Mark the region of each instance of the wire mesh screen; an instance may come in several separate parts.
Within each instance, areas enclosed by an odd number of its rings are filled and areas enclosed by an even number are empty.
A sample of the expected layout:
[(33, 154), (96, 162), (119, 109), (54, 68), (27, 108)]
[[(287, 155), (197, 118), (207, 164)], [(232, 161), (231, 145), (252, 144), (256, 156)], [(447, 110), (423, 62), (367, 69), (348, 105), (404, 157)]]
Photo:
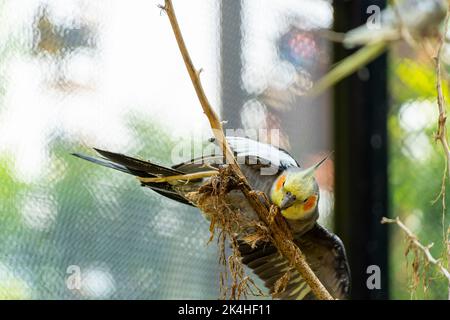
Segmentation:
[[(130, 176), (93, 165), (71, 156), (72, 152), (93, 153), (91, 146), (114, 151), (168, 165), (176, 158), (184, 158), (178, 153), (180, 144), (188, 145), (210, 135), (208, 124), (198, 104), (166, 17), (157, 6), (161, 2), (144, 0), (107, 2), (82, 0), (56, 1), (36, 0), (22, 1), (0, 0), (0, 298), (63, 299), (213, 299), (219, 298), (219, 277), (218, 250), (215, 241), (208, 244), (209, 224), (195, 208), (182, 205), (143, 188)], [(219, 107), (222, 103), (220, 91), (220, 12), (233, 2), (197, 1), (174, 1), (180, 25), (195, 64), (203, 69), (202, 81), (212, 105)], [(279, 4), (249, 1), (242, 6), (244, 49), (242, 85), (250, 94), (259, 95), (252, 68), (259, 67), (251, 63), (252, 56), (259, 56), (266, 46), (280, 47), (283, 35), (298, 29), (288, 29), (285, 19), (302, 20), (306, 17), (288, 16), (306, 7), (330, 17), (319, 26), (328, 27), (331, 21), (331, 9), (327, 1), (291, 1), (299, 4), (292, 7), (286, 2), (266, 34), (256, 32), (261, 22), (252, 20), (263, 8), (268, 15)], [(304, 160), (329, 149), (328, 122), (323, 122), (323, 136), (314, 128), (303, 126), (301, 143), (290, 142), (296, 156), (301, 154)], [(300, 48), (309, 58), (315, 55), (311, 32), (299, 32)], [(300, 118), (310, 113), (293, 109), (292, 113)], [(295, 61), (289, 61), (283, 67), (296, 69)], [(260, 37), (262, 48), (251, 42)], [(253, 118), (249, 112), (242, 119)]]
[[(0, 117), (1, 127), (0, 186), (1, 206), (0, 293), (1, 298), (63, 298), (68, 299), (91, 298), (218, 298), (218, 276), (217, 249), (214, 242), (208, 245), (209, 225), (195, 209), (178, 204), (139, 187), (139, 183), (130, 176), (95, 167), (72, 156), (72, 152), (92, 153), (91, 147), (95, 146), (152, 160), (170, 165), (172, 148), (193, 130), (207, 129), (189, 83), (168, 23), (157, 7), (158, 2), (88, 1), (1, 1), (1, 94)], [(192, 54), (206, 69), (204, 78), (213, 102), (215, 95), (216, 54), (217, 6), (213, 2), (196, 1), (196, 24), (188, 23), (189, 7), (181, 3), (177, 7), (186, 38), (193, 48)]]

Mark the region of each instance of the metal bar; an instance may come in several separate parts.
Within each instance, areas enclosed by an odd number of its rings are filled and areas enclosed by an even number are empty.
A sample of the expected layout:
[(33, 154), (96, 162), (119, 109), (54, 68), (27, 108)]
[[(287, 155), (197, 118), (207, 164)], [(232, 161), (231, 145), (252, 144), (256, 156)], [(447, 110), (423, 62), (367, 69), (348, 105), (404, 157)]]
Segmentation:
[(240, 113), (246, 97), (242, 85), (241, 73), (242, 69), (242, 12), (242, 5), (240, 0), (236, 1), (227, 1), (221, 0), (221, 29), (220, 33), (221, 73), (221, 91), (222, 119), (227, 122), (223, 125), (227, 129), (238, 129), (242, 128)]
[[(388, 215), (387, 170), (387, 57), (385, 53), (369, 65), (358, 74), (353, 75), (335, 86), (334, 98), (335, 114), (335, 136), (336, 194), (335, 219), (336, 233), (340, 235), (346, 247), (352, 272), (352, 299), (387, 299), (389, 295), (388, 280), (388, 241), (387, 228), (380, 223), (382, 215)], [(387, 1), (352, 0), (354, 1), (334, 1), (335, 19), (335, 31), (344, 32), (366, 22), (368, 16), (366, 12), (368, 5), (378, 5), (383, 9)], [(381, 289), (369, 289), (367, 285), (368, 274), (366, 269), (372, 265), (379, 266), (381, 273)], [(335, 44), (334, 61), (338, 61), (350, 53), (339, 44)]]

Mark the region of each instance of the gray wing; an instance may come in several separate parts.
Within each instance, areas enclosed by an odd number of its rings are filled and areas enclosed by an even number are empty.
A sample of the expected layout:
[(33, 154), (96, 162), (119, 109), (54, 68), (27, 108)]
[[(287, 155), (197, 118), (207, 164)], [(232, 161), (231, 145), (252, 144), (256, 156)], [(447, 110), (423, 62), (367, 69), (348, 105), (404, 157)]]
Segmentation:
[[(333, 297), (340, 299), (344, 299), (348, 298), (350, 287), (350, 271), (347, 262), (344, 246), (339, 238), (316, 223), (314, 228), (299, 238), (295, 239), (295, 242), (305, 255), (307, 261), (315, 273)], [(275, 247), (271, 244), (261, 245), (253, 250), (248, 244), (240, 243), (240, 249), (243, 263), (249, 267), (265, 282), (265, 286), (273, 293), (276, 281), (281, 278), (289, 268), (288, 262), (280, 255)], [(288, 283), (284, 291), (280, 294), (279, 298), (284, 299), (315, 299), (314, 295), (309, 287), (296, 270), (291, 270)]]
[[(267, 144), (260, 143), (251, 139), (234, 137), (228, 137), (228, 140), (238, 159), (242, 164), (241, 168), (251, 184), (255, 189), (268, 193), (273, 183), (279, 172), (290, 166), (298, 166), (295, 160), (286, 152)], [(221, 151), (217, 148), (207, 148), (213, 151), (205, 156), (176, 165), (171, 168), (166, 167), (150, 162), (131, 157), (118, 153), (97, 149), (94, 150), (101, 155), (101, 159), (74, 153), (75, 156), (96, 164), (140, 177), (157, 177), (174, 175), (209, 170), (208, 166), (217, 167), (224, 163), (222, 154), (214, 154), (215, 149)], [(184, 196), (184, 192), (189, 192), (195, 190), (203, 183), (203, 179), (196, 179), (187, 184), (183, 184), (182, 190), (175, 188), (171, 183), (160, 183), (146, 182), (142, 184), (165, 196), (177, 201), (187, 204), (192, 205)], [(270, 175), (260, 174), (262, 173), (271, 173)]]
[(299, 165), (295, 159), (286, 151), (282, 149), (269, 144), (258, 142), (249, 138), (228, 136), (227, 140), (235, 153), (238, 159), (248, 158), (250, 159), (254, 158), (258, 158), (263, 164), (273, 166), (283, 170), (289, 167), (298, 167)]
[[(300, 167), (296, 161), (289, 153), (282, 149), (247, 138), (228, 136), (227, 140), (236, 157), (241, 169), (251, 185), (254, 189), (262, 191), (268, 194), (274, 181), (282, 171), (290, 167)], [(211, 153), (179, 164), (171, 168), (188, 173), (208, 170), (207, 166), (218, 167), (224, 163), (224, 159), (219, 150), (215, 153), (213, 148), (206, 148), (213, 151)], [(212, 138), (211, 143), (216, 142)]]

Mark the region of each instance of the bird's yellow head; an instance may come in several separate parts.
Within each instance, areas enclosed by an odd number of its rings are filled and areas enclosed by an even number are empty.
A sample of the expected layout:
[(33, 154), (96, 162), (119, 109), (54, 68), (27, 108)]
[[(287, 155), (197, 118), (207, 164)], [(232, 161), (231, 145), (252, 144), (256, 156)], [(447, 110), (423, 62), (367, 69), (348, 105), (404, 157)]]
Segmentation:
[(314, 176), (315, 170), (328, 158), (325, 158), (315, 165), (307, 169), (295, 168), (290, 168), (284, 171), (276, 180), (272, 187), (270, 197), (272, 202), (280, 208), (283, 216), (288, 219), (297, 220), (309, 219), (316, 211), (319, 199), (319, 188)]

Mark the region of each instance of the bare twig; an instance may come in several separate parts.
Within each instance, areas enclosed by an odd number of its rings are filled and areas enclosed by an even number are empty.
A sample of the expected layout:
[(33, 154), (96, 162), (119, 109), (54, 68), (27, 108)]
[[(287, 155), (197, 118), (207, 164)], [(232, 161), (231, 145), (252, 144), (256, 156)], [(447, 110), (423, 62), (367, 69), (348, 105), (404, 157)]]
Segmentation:
[(293, 241), (293, 237), (287, 223), (279, 213), (275, 218), (273, 223), (270, 223), (270, 216), (269, 212), (271, 208), (270, 201), (265, 197), (260, 198), (258, 193), (253, 191), (246, 178), (242, 172), (224, 135), (222, 124), (210, 104), (206, 96), (200, 81), (198, 72), (194, 67), (183, 39), (171, 0), (165, 0), (165, 4), (164, 9), (168, 16), (179, 48), (199, 100), (204, 112), (208, 119), (214, 135), (222, 150), (233, 174), (240, 180), (240, 188), (244, 194), (262, 222), (269, 228), (274, 244), (280, 252), (302, 276), (310, 287), (312, 291), (318, 299), (332, 300), (333, 298), (326, 289), (314, 273), (306, 261), (304, 256), (300, 250)]
[(380, 54), (386, 50), (387, 42), (385, 41), (379, 41), (365, 46), (349, 56), (338, 62), (328, 73), (318, 80), (312, 88), (308, 91), (307, 95), (311, 97), (316, 97), (323, 93), (327, 89), (331, 87), (340, 81), (353, 73), (362, 67), (376, 59)]
[(173, 181), (184, 180), (187, 182), (193, 180), (202, 178), (209, 177), (216, 175), (220, 172), (217, 171), (204, 171), (195, 173), (187, 174), (177, 175), (162, 177), (153, 177), (149, 178), (143, 177), (138, 177), (138, 180), (144, 183), (160, 183), (169, 182)]
[(203, 109), (203, 111), (207, 117), (211, 126), (214, 135), (224, 152), (227, 162), (232, 164), (234, 166), (238, 166), (233, 154), (223, 134), (223, 126), (217, 115), (211, 106), (202, 86), (200, 80), (199, 75), (202, 71), (195, 69), (185, 44), (173, 7), (172, 2), (166, 0), (165, 5), (162, 9), (166, 11), (169, 19), (178, 45), (186, 67), (200, 103)]
[(330, 41), (338, 43), (342, 43), (343, 42), (345, 37), (345, 33), (333, 31), (334, 30), (324, 29), (320, 29), (316, 31), (315, 31), (318, 35)]
[(441, 274), (445, 276), (450, 284), (450, 273), (441, 262), (433, 257), (430, 252), (430, 245), (428, 246), (421, 244), (416, 235), (405, 226), (398, 217), (395, 219), (391, 219), (384, 217), (380, 223), (387, 224), (397, 224), (404, 232), (407, 236), (409, 240), (411, 245), (412, 245), (417, 249), (423, 252), (426, 259), (429, 263), (435, 265)]
[[(448, 30), (449, 17), (450, 17), (449, 9), (447, 7), (447, 13), (444, 24), (444, 30), (441, 36), (437, 53), (435, 60), (436, 62), (436, 79), (437, 103), (439, 112), (438, 125), (438, 130), (435, 136), (436, 140), (440, 141), (444, 151), (446, 166), (443, 176), (441, 189), (442, 201), (442, 227), (444, 247), (445, 249), (447, 246), (447, 264), (450, 264), (450, 245), (448, 235), (445, 231), (445, 221), (446, 205), (445, 201), (446, 187), (446, 182), (447, 174), (450, 178), (450, 149), (447, 137), (447, 133), (446, 122), (447, 118), (446, 109), (446, 104), (442, 87), (442, 69), (441, 62), (442, 50), (444, 46), (446, 37)], [(450, 299), (450, 280), (449, 282), (449, 301)]]
[(436, 63), (436, 77), (437, 103), (439, 112), (438, 125), (438, 130), (435, 136), (436, 140), (441, 142), (445, 155), (447, 163), (447, 174), (450, 174), (450, 149), (449, 144), (447, 140), (447, 136), (446, 123), (447, 117), (445, 105), (445, 100), (442, 88), (442, 75), (441, 59), (442, 51), (446, 34), (448, 29), (449, 15), (447, 12), (447, 16), (445, 20), (445, 29), (442, 35), (436, 57), (435, 59)]

